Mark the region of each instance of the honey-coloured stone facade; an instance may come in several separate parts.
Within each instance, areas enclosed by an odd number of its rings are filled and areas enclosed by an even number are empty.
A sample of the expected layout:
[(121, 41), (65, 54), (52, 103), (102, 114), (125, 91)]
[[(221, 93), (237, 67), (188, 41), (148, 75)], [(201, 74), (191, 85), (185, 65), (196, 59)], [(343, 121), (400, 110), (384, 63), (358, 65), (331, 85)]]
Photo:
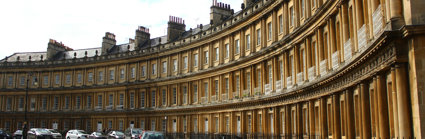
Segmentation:
[[(184, 19), (171, 16), (167, 36), (150, 39), (149, 29), (141, 26), (136, 30), (136, 37), (125, 44), (116, 44), (115, 34), (106, 32), (102, 47), (82, 50), (74, 50), (54, 40), (50, 41), (47, 52), (35, 53), (16, 53), (0, 61), (0, 128), (12, 131), (22, 128), (26, 107), (29, 127), (54, 128), (63, 131), (71, 129), (82, 129), (88, 131), (100, 131), (104, 129), (124, 130), (131, 127), (149, 130), (163, 131), (178, 138), (191, 138), (195, 135), (208, 135), (212, 136), (228, 135), (246, 138), (263, 137), (296, 138), (423, 138), (425, 134), (425, 83), (420, 79), (425, 78), (425, 25), (425, 21), (419, 17), (425, 17), (425, 9), (417, 7), (425, 4), (418, 0), (244, 0), (243, 9), (236, 13), (225, 4), (213, 1), (211, 16), (212, 23), (185, 31)], [(24, 97), (28, 90), (28, 100)]]

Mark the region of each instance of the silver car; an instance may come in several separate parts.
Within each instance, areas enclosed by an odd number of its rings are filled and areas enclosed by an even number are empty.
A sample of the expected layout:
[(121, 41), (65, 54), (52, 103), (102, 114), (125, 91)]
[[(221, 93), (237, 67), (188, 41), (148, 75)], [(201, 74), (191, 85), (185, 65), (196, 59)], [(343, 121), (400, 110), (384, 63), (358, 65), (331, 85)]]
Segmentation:
[(62, 139), (62, 137), (61, 133), (54, 129), (48, 129), (46, 130), (50, 131), (54, 139)]

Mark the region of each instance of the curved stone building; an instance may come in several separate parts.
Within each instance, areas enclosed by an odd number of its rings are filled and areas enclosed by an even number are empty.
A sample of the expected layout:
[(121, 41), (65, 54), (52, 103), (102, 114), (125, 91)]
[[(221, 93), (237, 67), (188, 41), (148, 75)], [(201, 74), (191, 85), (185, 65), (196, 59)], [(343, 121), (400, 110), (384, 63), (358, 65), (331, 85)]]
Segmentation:
[(421, 0), (245, 0), (240, 11), (234, 12), (228, 4), (213, 2), (210, 15), (211, 23), (187, 30), (183, 19), (176, 17), (170, 17), (166, 36), (150, 38), (149, 29), (139, 26), (135, 32), (135, 38), (124, 44), (117, 44), (113, 33), (106, 33), (101, 47), (88, 49), (74, 50), (55, 40), (49, 40), (47, 52), (27, 53), (16, 53), (0, 61), (0, 128), (5, 128), (11, 131), (22, 128), (26, 114), (29, 127), (55, 128), (60, 130), (81, 129), (92, 131), (107, 129), (124, 130), (129, 127), (141, 128), (148, 130), (165, 131), (181, 137), (192, 137), (203, 134), (214, 135), (229, 135), (245, 137), (257, 137), (276, 136), (290, 138), (425, 138), (425, 101), (424, 88), (425, 68), (425, 2)]

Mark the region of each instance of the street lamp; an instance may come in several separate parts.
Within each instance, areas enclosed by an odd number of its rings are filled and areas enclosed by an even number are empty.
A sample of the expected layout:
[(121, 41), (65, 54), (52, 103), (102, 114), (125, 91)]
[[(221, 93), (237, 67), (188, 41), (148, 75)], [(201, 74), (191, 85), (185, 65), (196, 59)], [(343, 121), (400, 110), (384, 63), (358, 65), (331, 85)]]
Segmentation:
[[(27, 137), (28, 127), (27, 122), (28, 124), (27, 117), (27, 110), (28, 100), (28, 96), (29, 84), (30, 78), (32, 75), (32, 73), (28, 73), (27, 78), (26, 87), (25, 102), (25, 106), (24, 104), (25, 109), (24, 114), (24, 121), (23, 134), (23, 138), (26, 139)], [(33, 81), (33, 85), (37, 86), (38, 84), (36, 76)]]

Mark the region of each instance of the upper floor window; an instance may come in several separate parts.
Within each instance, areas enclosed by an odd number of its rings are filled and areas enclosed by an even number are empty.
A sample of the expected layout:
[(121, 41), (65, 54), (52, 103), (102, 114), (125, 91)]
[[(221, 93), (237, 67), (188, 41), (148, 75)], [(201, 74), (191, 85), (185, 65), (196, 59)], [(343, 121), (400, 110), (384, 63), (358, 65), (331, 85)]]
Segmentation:
[(208, 97), (208, 84), (206, 81), (204, 84), (204, 97)]
[(174, 88), (172, 88), (173, 102), (173, 104), (177, 104), (177, 90), (174, 86)]
[(8, 110), (8, 111), (12, 109), (12, 98), (11, 97), (7, 97), (6, 102), (6, 110)]
[(53, 109), (56, 110), (58, 109), (59, 101), (59, 97), (57, 96), (56, 95), (53, 99)]
[(302, 17), (306, 17), (305, 12), (305, 0), (301, 0), (301, 11)]
[(278, 18), (279, 22), (279, 33), (283, 33), (283, 16), (281, 15), (280, 14)]
[(290, 26), (294, 26), (295, 22), (295, 12), (293, 7), (290, 7)]
[(77, 83), (81, 83), (82, 81), (82, 75), (83, 74), (79, 73), (77, 75)]
[(120, 69), (120, 79), (124, 79), (125, 77), (125, 70), (124, 69)]
[(25, 76), (21, 76), (20, 79), (20, 84), (21, 86), (25, 85)]
[(124, 105), (124, 94), (119, 94), (119, 105), (122, 106)]
[(87, 100), (86, 107), (90, 109), (92, 105), (92, 97), (93, 96), (89, 95), (88, 94), (87, 98), (86, 102)]
[(218, 61), (219, 59), (219, 48), (217, 48), (219, 47), (215, 48), (215, 61)]
[(156, 64), (152, 64), (152, 75), (155, 75), (156, 73)]
[(183, 69), (187, 69), (188, 63), (188, 58), (186, 55), (183, 59)]
[(246, 75), (246, 89), (249, 90), (251, 86), (251, 77), (250, 72), (247, 72)]
[(173, 59), (173, 71), (176, 72), (177, 72), (178, 65), (177, 60), (178, 59)]
[(220, 81), (216, 80), (214, 82), (214, 87), (216, 95), (218, 95), (219, 89), (219, 82)]
[(134, 108), (134, 101), (135, 103), (134, 98), (135, 95), (133, 91), (131, 94), (130, 92), (130, 108)]
[(208, 64), (209, 59), (209, 55), (208, 51), (206, 51), (204, 52), (205, 58), (205, 64)]
[(225, 93), (228, 93), (229, 91), (229, 78), (225, 78)]
[(76, 106), (75, 104), (76, 109), (80, 109), (81, 103), (81, 96), (76, 96)]
[(102, 95), (98, 95), (98, 102), (97, 106), (100, 107), (102, 107), (103, 103), (102, 105), (103, 100), (102, 99)]
[(187, 87), (185, 86), (183, 86), (183, 104), (187, 104)]
[(140, 95), (140, 106), (141, 108), (145, 107), (145, 92), (141, 92)]
[(99, 76), (98, 81), (103, 81), (103, 71), (99, 71), (99, 73), (98, 78)]
[(114, 95), (113, 94), (109, 94), (109, 102), (108, 100), (109, 104), (108, 102), (109, 106), (111, 106), (113, 105)]
[(251, 45), (250, 37), (249, 33), (247, 36), (246, 34), (246, 50), (249, 50)]
[(235, 41), (235, 53), (238, 54), (240, 53), (240, 43), (239, 39)]
[(70, 84), (71, 82), (71, 76), (72, 75), (68, 74), (66, 76), (66, 84)]
[(41, 108), (42, 110), (46, 110), (47, 108), (47, 97), (43, 97), (42, 99), (42, 103)]
[(46, 75), (44, 76), (43, 77), (43, 85), (48, 85), (48, 76)]
[(144, 77), (145, 77), (146, 73), (146, 66), (142, 66), (141, 69), (141, 76)]
[(64, 104), (65, 102), (64, 109), (69, 109), (70, 100), (70, 96), (65, 96), (65, 100)]
[(89, 76), (87, 80), (90, 82), (93, 82), (93, 72), (89, 72), (89, 75), (87, 76)]
[(272, 24), (270, 23), (268, 23), (268, 40), (272, 40)]
[(151, 107), (155, 107), (156, 103), (155, 100), (156, 102), (155, 98), (156, 100), (156, 92), (154, 89), (151, 93)]
[(55, 84), (58, 85), (60, 84), (60, 77), (57, 73), (57, 75), (55, 75)]
[(136, 71), (135, 67), (132, 67), (131, 70), (131, 78), (134, 79), (136, 75), (135, 73)]
[(166, 104), (166, 89), (163, 89), (162, 92), (162, 105), (165, 106)]
[(193, 101), (196, 102), (197, 102), (198, 98), (198, 87), (195, 83), (195, 85), (193, 85)]
[(115, 75), (114, 70), (110, 70), (109, 73), (110, 73), (109, 78), (110, 76), (110, 80), (114, 80), (115, 78), (114, 79)]
[(197, 67), (198, 65), (198, 54), (194, 54), (194, 66)]
[(240, 90), (240, 77), (241, 76), (237, 75), (236, 75), (235, 79), (236, 77), (235, 81), (236, 83), (235, 82), (236, 86), (236, 92), (238, 93)]
[(261, 45), (261, 29), (257, 29), (257, 45)]
[(229, 44), (225, 44), (225, 58), (229, 58)]
[(162, 73), (166, 73), (167, 71), (167, 62), (162, 62)]
[(9, 76), (8, 79), (8, 86), (12, 86), (13, 84), (13, 76)]
[(268, 74), (269, 78), (269, 83), (270, 85), (273, 81), (273, 75), (272, 66), (270, 65), (268, 66), (268, 70), (269, 76)]

